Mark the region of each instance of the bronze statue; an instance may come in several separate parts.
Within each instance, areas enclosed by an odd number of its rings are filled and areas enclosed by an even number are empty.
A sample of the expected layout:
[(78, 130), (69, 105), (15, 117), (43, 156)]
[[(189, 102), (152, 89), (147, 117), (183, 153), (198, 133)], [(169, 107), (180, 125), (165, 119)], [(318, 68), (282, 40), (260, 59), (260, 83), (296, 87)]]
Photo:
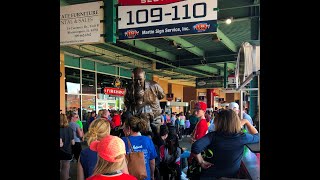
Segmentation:
[(163, 90), (159, 84), (153, 81), (145, 80), (145, 72), (140, 68), (134, 68), (132, 72), (132, 82), (127, 85), (124, 98), (124, 103), (127, 111), (128, 111), (133, 115), (138, 116), (143, 119), (147, 121), (150, 130), (150, 123), (154, 124), (159, 130), (161, 119), (161, 109), (159, 100), (164, 98), (165, 95)]

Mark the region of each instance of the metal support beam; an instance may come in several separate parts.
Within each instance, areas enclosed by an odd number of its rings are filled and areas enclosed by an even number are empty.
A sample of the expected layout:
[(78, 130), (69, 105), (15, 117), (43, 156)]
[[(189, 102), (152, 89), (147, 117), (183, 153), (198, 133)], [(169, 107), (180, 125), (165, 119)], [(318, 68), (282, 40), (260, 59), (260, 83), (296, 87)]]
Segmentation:
[(257, 4), (255, 1), (255, 3), (251, 5), (241, 6), (234, 7), (226, 8), (219, 9), (219, 11), (228, 10), (238, 9), (241, 8), (245, 8), (257, 6), (260, 6), (260, 4)]
[(104, 7), (105, 5), (104, 12), (104, 19), (105, 23), (104, 24), (104, 28), (106, 33), (106, 37), (105, 38), (106, 42), (116, 43), (116, 32), (117, 28), (116, 24), (117, 22), (116, 5), (118, 1), (116, 0), (104, 0)]
[(230, 50), (233, 52), (237, 52), (238, 50), (237, 46), (221, 31), (218, 27), (217, 31), (217, 35), (222, 43)]
[(256, 76), (260, 74), (260, 71), (256, 72), (252, 72), (252, 74), (250, 74), (240, 86), (236, 89), (237, 91), (242, 89), (244, 87), (249, 83), (250, 83), (251, 80)]
[(60, 6), (64, 6), (68, 5), (68, 2), (67, 4), (65, 0), (60, 0)]
[(227, 64), (228, 63), (224, 63), (224, 88), (227, 88), (227, 82), (228, 76), (228, 72), (227, 69), (228, 71)]
[[(234, 62), (237, 60), (235, 59), (237, 54), (230, 54), (228, 55), (214, 56), (210, 56), (210, 55), (206, 57), (206, 62), (207, 64), (218, 63), (230, 62)], [(202, 65), (203, 57), (187, 59), (181, 57), (181, 60), (179, 61), (172, 62), (173, 67), (174, 66), (181, 67), (188, 67), (196, 65)], [(157, 63), (156, 66), (157, 69), (162, 69), (171, 68), (161, 63)], [(222, 70), (221, 67), (220, 69)]]
[(192, 44), (178, 36), (173, 36), (169, 37), (166, 37), (165, 39), (174, 41), (179, 44), (180, 44), (180, 46), (191, 53), (192, 53), (198, 56), (203, 57), (205, 56), (205, 52), (201, 49)]
[(120, 41), (134, 47), (145, 51), (164, 58), (169, 60), (174, 61), (176, 60), (176, 56), (173, 54), (165, 51), (161, 49), (144, 42), (139, 40), (130, 40), (126, 41)]
[[(108, 43), (104, 43), (104, 45), (105, 45), (118, 50), (121, 51), (125, 54), (133, 54), (139, 57), (150, 60), (157, 63), (157, 67), (159, 63), (164, 65), (164, 66), (172, 68), (176, 73), (178, 69), (179, 70), (183, 72), (185, 74), (191, 75), (195, 75), (195, 74), (207, 77), (209, 77), (209, 76), (206, 72), (206, 74), (193, 70), (188, 69), (175, 66), (175, 65), (164, 62), (157, 59), (152, 58), (145, 55), (143, 55), (136, 53), (133, 52), (116, 46)], [(157, 69), (159, 69), (158, 67)]]

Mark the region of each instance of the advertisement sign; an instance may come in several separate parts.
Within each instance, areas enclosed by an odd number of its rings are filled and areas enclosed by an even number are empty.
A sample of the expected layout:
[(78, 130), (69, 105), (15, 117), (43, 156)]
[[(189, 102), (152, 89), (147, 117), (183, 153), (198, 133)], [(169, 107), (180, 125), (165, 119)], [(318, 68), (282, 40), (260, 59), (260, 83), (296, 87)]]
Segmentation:
[(155, 5), (164, 4), (168, 4), (181, 1), (183, 0), (118, 0), (118, 4), (123, 6), (128, 5)]
[(120, 96), (124, 96), (125, 90), (123, 89), (115, 88), (105, 87), (104, 89), (104, 93), (109, 95)]
[(104, 41), (104, 38), (99, 36), (103, 33), (103, 23), (100, 24), (100, 20), (103, 20), (103, 9), (99, 7), (103, 6), (102, 0), (97, 2), (87, 3), (65, 6), (60, 6), (60, 45), (82, 44), (87, 43), (99, 43)]
[(120, 6), (118, 8), (118, 23), (119, 39), (124, 40), (150, 38), (168, 36), (175, 36), (191, 34), (211, 33), (217, 31), (217, 11), (214, 11), (214, 8), (217, 8), (217, 0), (210, 1), (202, 0), (188, 0), (169, 4), (161, 5), (142, 5)]
[(221, 76), (217, 76), (219, 77), (214, 77), (200, 78), (196, 78), (196, 88), (223, 88), (224, 84), (224, 78)]

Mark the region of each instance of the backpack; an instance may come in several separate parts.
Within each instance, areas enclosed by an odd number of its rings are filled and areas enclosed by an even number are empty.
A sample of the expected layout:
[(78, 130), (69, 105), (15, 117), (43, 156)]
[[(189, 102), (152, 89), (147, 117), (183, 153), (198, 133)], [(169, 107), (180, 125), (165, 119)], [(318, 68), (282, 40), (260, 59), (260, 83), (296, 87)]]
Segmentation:
[[(188, 158), (188, 163), (187, 176), (190, 180), (194, 179), (198, 179), (200, 177), (201, 171), (201, 167), (197, 161), (196, 160), (196, 159), (190, 156), (189, 160)], [(201, 157), (202, 155), (203, 159), (207, 161), (209, 159), (213, 158), (213, 151), (211, 149), (207, 149), (201, 152)]]

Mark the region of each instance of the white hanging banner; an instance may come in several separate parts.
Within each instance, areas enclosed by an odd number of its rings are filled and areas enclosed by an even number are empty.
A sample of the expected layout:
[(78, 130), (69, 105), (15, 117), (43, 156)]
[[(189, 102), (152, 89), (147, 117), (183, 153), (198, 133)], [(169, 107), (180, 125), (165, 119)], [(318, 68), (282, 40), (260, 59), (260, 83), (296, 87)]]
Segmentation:
[[(260, 46), (252, 46), (250, 43), (246, 42), (244, 43), (243, 43), (240, 49), (238, 54), (236, 67), (235, 69), (235, 73), (236, 87), (238, 88), (240, 82), (240, 84), (245, 81), (247, 77), (256, 72), (260, 71)], [(242, 78), (243, 79), (239, 79), (240, 77), (240, 73), (243, 72), (243, 74), (241, 74)], [(240, 63), (244, 63), (244, 65), (243, 65)], [(242, 69), (239, 68), (244, 68)]]

